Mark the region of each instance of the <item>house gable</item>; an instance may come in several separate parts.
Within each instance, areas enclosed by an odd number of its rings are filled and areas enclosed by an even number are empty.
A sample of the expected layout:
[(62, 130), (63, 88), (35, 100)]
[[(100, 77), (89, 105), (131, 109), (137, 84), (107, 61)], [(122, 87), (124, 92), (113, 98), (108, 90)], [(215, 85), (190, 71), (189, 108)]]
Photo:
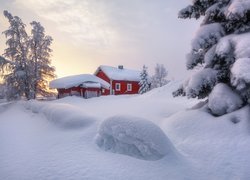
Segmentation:
[[(111, 81), (109, 77), (99, 68), (98, 69), (95, 74), (96, 76), (102, 79), (110, 84), (110, 86), (111, 88)], [(102, 89), (102, 90), (101, 94), (104, 95), (110, 95), (110, 88), (109, 89)]]
[(124, 68), (121, 69), (113, 67), (107, 66), (101, 66), (96, 70), (95, 75), (98, 77), (104, 80), (109, 83), (110, 83), (111, 90), (104, 90), (102, 91), (102, 95), (108, 95), (112, 94), (116, 95), (129, 94), (138, 94), (139, 88), (139, 76), (140, 72), (135, 70), (123, 69)]
[(140, 81), (140, 71), (123, 68), (121, 65), (122, 68), (118, 68), (110, 66), (106, 66), (102, 65), (98, 67), (98, 68), (94, 74), (97, 75), (100, 71), (104, 73), (109, 80), (113, 80), (128, 81)]
[(109, 83), (110, 83), (110, 79), (100, 68), (95, 75), (100, 78), (104, 80)]

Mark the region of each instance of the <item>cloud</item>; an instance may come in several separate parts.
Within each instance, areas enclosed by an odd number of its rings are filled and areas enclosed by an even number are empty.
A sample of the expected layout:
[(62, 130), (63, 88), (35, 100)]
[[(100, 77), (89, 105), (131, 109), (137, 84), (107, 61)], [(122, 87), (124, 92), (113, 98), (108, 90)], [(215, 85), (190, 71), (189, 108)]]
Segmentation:
[(117, 47), (118, 44), (122, 44), (127, 45), (132, 43), (137, 44), (152, 36), (157, 36), (156, 32), (152, 32), (152, 29), (160, 27), (170, 9), (165, 1), (166, 0), (157, 0), (157, 2), (150, 0), (133, 0), (129, 1), (125, 0), (50, 0), (15, 0), (13, 4), (17, 7), (34, 12), (39, 16), (49, 21), (54, 23), (58, 31), (65, 33), (77, 44), (84, 44), (90, 46), (105, 48), (106, 47)]
[(99, 46), (105, 47), (110, 45), (117, 37), (117, 32), (110, 26), (108, 22), (108, 18), (105, 14), (103, 5), (102, 6), (94, 0), (91, 1), (87, 0), (78, 1), (72, 0), (35, 0), (25, 0), (27, 1), (19, 0), (15, 0), (14, 4), (20, 8), (27, 9), (35, 13), (39, 16), (54, 23), (56, 28), (60, 31), (66, 33), (71, 37), (74, 42), (82, 43), (83, 42), (88, 45)]

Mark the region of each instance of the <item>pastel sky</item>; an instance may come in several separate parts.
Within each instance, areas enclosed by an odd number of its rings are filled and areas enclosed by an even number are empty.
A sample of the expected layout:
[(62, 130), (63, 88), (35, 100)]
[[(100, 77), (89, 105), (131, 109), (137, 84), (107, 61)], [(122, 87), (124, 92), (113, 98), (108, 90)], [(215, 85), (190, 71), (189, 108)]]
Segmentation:
[[(4, 31), (8, 27), (8, 23), (2, 14), (3, 10), (8, 10), (14, 15), (18, 16), (27, 24), (27, 31), (30, 31), (29, 27), (29, 23), (34, 20), (39, 21), (45, 28), (47, 34), (53, 36), (53, 55), (52, 60), (55, 67), (58, 77), (69, 75), (84, 73), (93, 73), (99, 65), (113, 65), (111, 66), (123, 65), (128, 68), (137, 69), (141, 69), (144, 64), (149, 67), (151, 74), (156, 63), (164, 64), (169, 72), (169, 79), (179, 79), (185, 77), (187, 73), (185, 66), (185, 56), (189, 51), (192, 37), (199, 25), (198, 21), (178, 19), (178, 11), (190, 3), (190, 0), (175, 1), (177, 0), (0, 0), (0, 32)], [(0, 38), (0, 52), (2, 55), (4, 48), (5, 38), (1, 33)]]

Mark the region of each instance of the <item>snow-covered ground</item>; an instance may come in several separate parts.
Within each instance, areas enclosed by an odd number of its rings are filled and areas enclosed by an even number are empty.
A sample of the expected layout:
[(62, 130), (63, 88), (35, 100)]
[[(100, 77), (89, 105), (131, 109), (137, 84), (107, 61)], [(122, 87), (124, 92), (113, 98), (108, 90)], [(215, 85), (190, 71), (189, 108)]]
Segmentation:
[(204, 108), (193, 110), (189, 109), (197, 104), (198, 100), (188, 100), (184, 97), (173, 98), (171, 94), (181, 83), (175, 82), (142, 95), (118, 96), (110, 96), (87, 99), (83, 99), (75, 97), (70, 97), (48, 102), (37, 102), (37, 101), (9, 103), (0, 103), (0, 179), (17, 180), (49, 179), (53, 180), (58, 179), (121, 180), (148, 180), (182, 179), (199, 180), (206, 179), (211, 180), (250, 179), (250, 123), (250, 111), (248, 106), (224, 116), (218, 117), (211, 116)]

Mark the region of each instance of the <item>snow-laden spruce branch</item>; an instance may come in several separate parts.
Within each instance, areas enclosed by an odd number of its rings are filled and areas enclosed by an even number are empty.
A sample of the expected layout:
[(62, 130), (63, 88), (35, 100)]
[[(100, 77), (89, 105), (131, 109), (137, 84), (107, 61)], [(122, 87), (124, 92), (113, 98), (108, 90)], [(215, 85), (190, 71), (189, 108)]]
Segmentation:
[[(221, 89), (228, 89), (224, 93), (234, 94), (234, 97), (239, 97), (241, 100), (233, 101), (226, 101), (231, 103), (226, 106), (235, 107), (229, 111), (235, 110), (248, 103), (250, 99), (250, 77), (249, 70), (250, 44), (250, 1), (228, 0), (213, 0), (209, 1), (199, 0), (193, 0), (192, 4), (183, 9), (179, 13), (179, 17), (184, 19), (189, 18), (193, 18), (197, 19), (203, 16), (203, 20), (200, 27), (196, 33), (191, 44), (191, 51), (187, 56), (187, 61), (186, 65), (189, 70), (195, 69), (199, 66), (199, 71), (194, 73), (178, 90), (173, 93), (174, 96), (183, 95), (193, 98), (203, 98), (208, 97), (210, 109), (213, 114), (220, 115), (230, 112), (225, 110), (218, 112), (218, 110), (222, 108), (218, 106), (217, 111), (214, 107), (211, 102), (217, 97), (216, 93), (221, 92)], [(224, 97), (232, 97), (232, 99), (237, 99), (229, 95)], [(213, 103), (222, 104), (216, 102)], [(242, 102), (240, 104), (236, 102)]]

